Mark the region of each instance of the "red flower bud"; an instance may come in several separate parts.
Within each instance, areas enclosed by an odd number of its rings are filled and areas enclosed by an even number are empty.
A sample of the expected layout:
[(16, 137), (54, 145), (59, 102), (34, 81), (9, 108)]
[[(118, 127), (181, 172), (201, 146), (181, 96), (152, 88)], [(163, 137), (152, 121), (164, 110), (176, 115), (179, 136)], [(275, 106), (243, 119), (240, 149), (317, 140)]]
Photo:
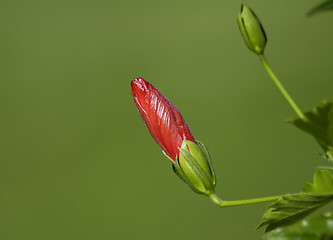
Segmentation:
[(153, 86), (142, 78), (136, 78), (131, 83), (133, 97), (140, 114), (153, 138), (160, 146), (165, 153), (175, 162), (179, 154), (179, 148), (181, 147), (184, 140), (188, 140), (196, 143), (189, 129), (181, 115), (174, 105), (166, 98)]

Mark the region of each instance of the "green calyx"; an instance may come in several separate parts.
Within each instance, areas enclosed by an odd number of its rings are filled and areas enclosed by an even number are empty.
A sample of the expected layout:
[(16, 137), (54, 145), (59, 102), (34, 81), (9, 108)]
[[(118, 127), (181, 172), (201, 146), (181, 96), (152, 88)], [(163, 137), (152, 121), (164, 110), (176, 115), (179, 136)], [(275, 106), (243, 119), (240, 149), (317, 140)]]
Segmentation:
[(195, 143), (191, 141), (184, 140), (181, 147), (179, 149), (180, 153), (178, 158), (173, 163), (173, 169), (176, 174), (187, 184), (191, 187), (191, 189), (197, 193), (202, 194), (208, 195), (215, 192), (216, 179), (215, 175), (208, 151), (207, 150), (204, 145), (200, 142)]
[(264, 50), (265, 46), (267, 42), (267, 38), (264, 30), (262, 26), (260, 21), (256, 15), (250, 8), (243, 4), (242, 3), (240, 12), (239, 12), (237, 20), (240, 31), (243, 38), (248, 48), (252, 51), (257, 54), (262, 54)]

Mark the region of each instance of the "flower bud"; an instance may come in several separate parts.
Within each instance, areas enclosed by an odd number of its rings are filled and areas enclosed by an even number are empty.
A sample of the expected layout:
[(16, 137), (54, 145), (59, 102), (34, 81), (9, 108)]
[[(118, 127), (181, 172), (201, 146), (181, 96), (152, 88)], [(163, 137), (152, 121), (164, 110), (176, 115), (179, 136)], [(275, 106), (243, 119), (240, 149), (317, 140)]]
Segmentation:
[(216, 183), (214, 170), (207, 150), (203, 144), (195, 140), (189, 129), (177, 108), (161, 93), (152, 85), (141, 77), (133, 80), (131, 84), (133, 97), (140, 114), (153, 138), (158, 143), (166, 157), (171, 161), (174, 172), (197, 193), (208, 195), (214, 193)]
[(237, 20), (240, 31), (245, 42), (248, 48), (252, 51), (257, 54), (262, 54), (264, 50), (267, 40), (266, 34), (260, 21), (256, 15), (250, 8), (243, 4), (242, 3), (240, 12), (239, 12)]

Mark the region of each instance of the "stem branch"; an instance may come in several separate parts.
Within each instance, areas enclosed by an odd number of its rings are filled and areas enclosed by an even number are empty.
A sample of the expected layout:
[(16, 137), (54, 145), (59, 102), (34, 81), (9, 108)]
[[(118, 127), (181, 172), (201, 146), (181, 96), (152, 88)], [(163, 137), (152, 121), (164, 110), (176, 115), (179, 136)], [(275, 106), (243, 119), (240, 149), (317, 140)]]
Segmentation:
[(221, 207), (225, 207), (236, 206), (253, 204), (267, 202), (275, 201), (282, 197), (284, 195), (276, 196), (272, 196), (268, 197), (251, 199), (243, 200), (229, 201), (225, 201), (219, 198), (215, 193), (210, 193), (212, 194), (208, 195), (211, 200), (217, 205)]
[(265, 54), (258, 54), (259, 57), (263, 66), (282, 94), (285, 98), (296, 113), (297, 114), (299, 118), (303, 119), (307, 119), (306, 118), (302, 112), (298, 107), (291, 97), (285, 89), (279, 80), (270, 67), (264, 55)]

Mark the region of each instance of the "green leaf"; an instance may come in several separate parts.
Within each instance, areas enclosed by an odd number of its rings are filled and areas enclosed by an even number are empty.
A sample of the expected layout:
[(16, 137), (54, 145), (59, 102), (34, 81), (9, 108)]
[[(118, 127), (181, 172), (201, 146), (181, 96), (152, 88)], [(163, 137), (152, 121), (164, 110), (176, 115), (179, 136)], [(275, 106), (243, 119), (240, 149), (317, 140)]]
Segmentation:
[(314, 176), (313, 184), (307, 182), (304, 187), (302, 192), (297, 194), (288, 194), (283, 196), (271, 205), (270, 206), (263, 216), (261, 221), (258, 226), (258, 228), (266, 226), (265, 232), (267, 232), (282, 226), (291, 224), (305, 217), (317, 209), (323, 206), (333, 200), (333, 176), (329, 171), (325, 169), (320, 169), (322, 170), (317, 170)]
[(333, 177), (331, 173), (331, 172), (326, 169), (320, 169), (322, 170), (317, 170), (314, 175), (314, 177), (313, 184), (310, 183), (306, 183), (302, 191), (302, 193), (316, 194), (324, 195), (323, 194), (333, 195)]
[(311, 111), (304, 113), (307, 119), (298, 118), (289, 120), (290, 124), (291, 123), (300, 129), (310, 134), (314, 137), (325, 152), (326, 156), (333, 162), (333, 102), (324, 100), (317, 106)]
[(291, 225), (279, 228), (269, 232), (264, 235), (264, 240), (323, 240), (327, 239), (328, 240), (333, 238), (333, 217), (331, 213), (325, 213), (312, 217)]
[(328, 0), (318, 5), (312, 9), (306, 14), (309, 16), (311, 16), (318, 13), (327, 11), (332, 10), (333, 10), (333, 0)]

